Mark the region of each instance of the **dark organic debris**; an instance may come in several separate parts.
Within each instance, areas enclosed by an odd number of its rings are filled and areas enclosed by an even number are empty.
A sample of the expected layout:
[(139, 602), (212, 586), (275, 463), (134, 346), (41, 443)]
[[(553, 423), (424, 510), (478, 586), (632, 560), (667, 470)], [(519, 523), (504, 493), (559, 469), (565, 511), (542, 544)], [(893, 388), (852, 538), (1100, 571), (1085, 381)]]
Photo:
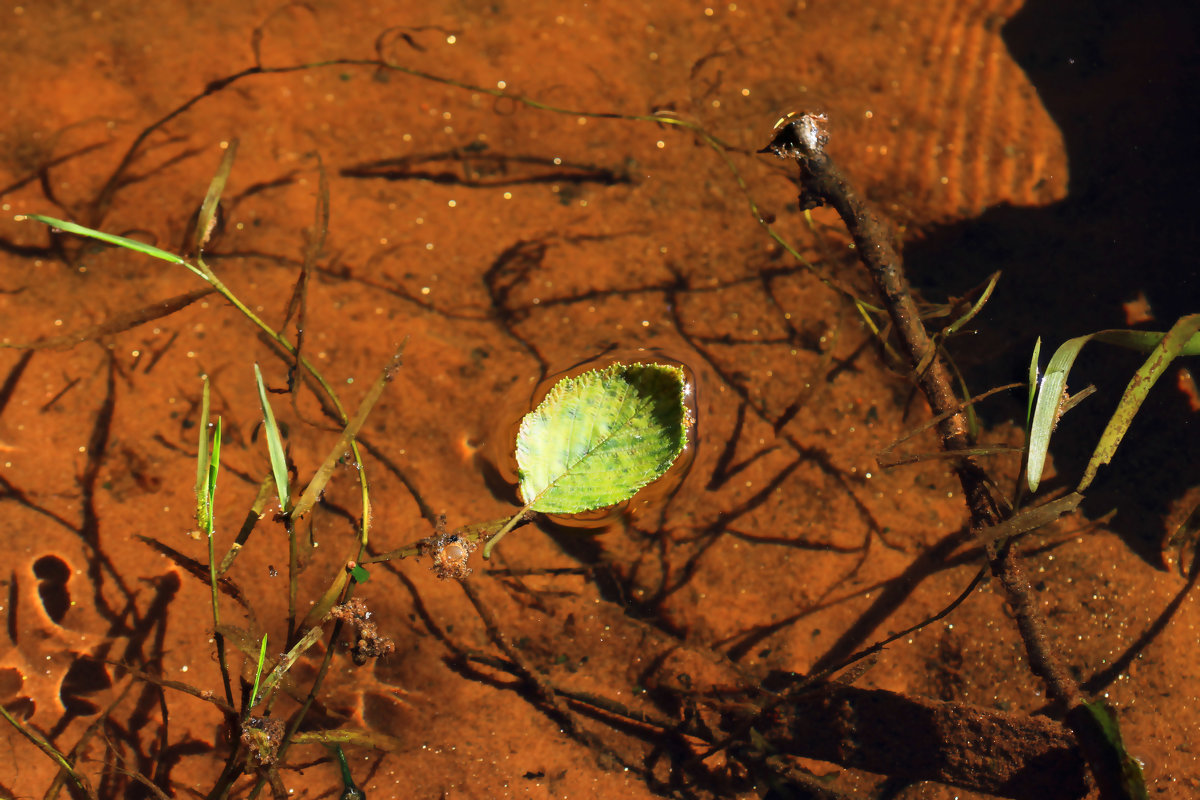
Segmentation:
[(285, 725), (282, 719), (270, 717), (249, 717), (242, 724), (241, 740), (258, 763), (263, 766), (268, 766), (276, 763), (279, 749), (285, 733)]
[(470, 555), (476, 548), (477, 544), (462, 538), (453, 533), (444, 533), (434, 537), (428, 547), (433, 559), (433, 570), (440, 579), (464, 579), (472, 573), (472, 569), (468, 566)]
[(372, 613), (361, 598), (351, 598), (344, 604), (334, 606), (329, 613), (332, 618), (351, 624), (354, 628), (354, 640), (351, 647), (352, 658), (356, 665), (363, 666), (369, 659), (392, 654), (395, 650), (395, 644), (392, 639), (379, 634), (377, 624), (372, 618)]

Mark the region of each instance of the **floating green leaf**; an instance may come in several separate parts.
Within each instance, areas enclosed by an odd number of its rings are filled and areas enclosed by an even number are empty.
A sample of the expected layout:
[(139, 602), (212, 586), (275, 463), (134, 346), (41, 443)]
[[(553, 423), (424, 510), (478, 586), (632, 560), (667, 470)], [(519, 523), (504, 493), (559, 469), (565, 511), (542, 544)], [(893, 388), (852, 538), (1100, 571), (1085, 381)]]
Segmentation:
[(689, 387), (682, 369), (667, 364), (616, 364), (559, 381), (540, 404), (522, 419), (517, 439), (516, 457), (519, 469), (520, 491), (528, 509), (548, 513), (578, 513), (620, 503), (666, 472), (686, 445), (688, 413), (684, 400)]

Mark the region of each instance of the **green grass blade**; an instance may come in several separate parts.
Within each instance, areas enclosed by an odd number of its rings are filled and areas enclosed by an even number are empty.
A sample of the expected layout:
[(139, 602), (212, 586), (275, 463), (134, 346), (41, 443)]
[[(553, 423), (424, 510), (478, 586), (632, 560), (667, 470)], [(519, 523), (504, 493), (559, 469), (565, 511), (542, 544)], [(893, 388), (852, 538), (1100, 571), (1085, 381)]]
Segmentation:
[(1036, 339), (1031, 359), (1028, 376), (1028, 392), (1027, 411), (1025, 423), (1026, 430), (1028, 431), (1039, 384), (1041, 339), (1040, 336)]
[(1084, 336), (1069, 340), (1058, 348), (1052, 357), (1040, 382), (1029, 434), (1029, 451), (1027, 461), (1027, 480), (1030, 492), (1036, 492), (1043, 472), (1051, 435), (1057, 422), (1059, 403), (1066, 385), (1069, 372), (1079, 352), (1093, 336)]
[(83, 794), (91, 800), (96, 800), (97, 796), (87, 779), (75, 769), (74, 765), (46, 739), (30, 727), (24, 725), (10, 714), (4, 707), (0, 705), (0, 716), (16, 729), (23, 736), (27, 739), (58, 765), (60, 769), (66, 772), (72, 779)]
[(1128, 752), (1124, 744), (1118, 721), (1113, 711), (1101, 701), (1082, 703), (1094, 723), (1099, 740), (1091, 743), (1094, 747), (1098, 745), (1100, 752), (1091, 754), (1089, 760), (1098, 758), (1114, 768), (1115, 778), (1119, 791), (1113, 793), (1114, 798), (1118, 796), (1130, 800), (1148, 800), (1148, 792), (1139, 762)]
[(207, 510), (208, 522), (208, 532), (210, 537), (213, 529), (213, 510), (215, 506), (215, 494), (219, 472), (222, 441), (222, 418), (218, 417), (214, 427), (211, 451), (208, 461), (208, 468), (206, 478), (206, 493), (208, 506)]
[(307, 631), (301, 639), (283, 656), (275, 667), (262, 682), (260, 688), (260, 696), (265, 697), (276, 687), (303, 653), (313, 645), (321, 636), (324, 629), (320, 626), (315, 626)]
[[(1071, 339), (1059, 347), (1048, 364), (1038, 392), (1029, 433), (1029, 450), (1026, 469), (1028, 485), (1032, 493), (1037, 490), (1048, 450), (1049, 440), (1059, 415), (1059, 404), (1065, 388), (1068, 374), (1082, 347), (1093, 340), (1127, 348), (1149, 352), (1160, 345), (1167, 333), (1110, 329)], [(1200, 355), (1200, 334), (1194, 330), (1185, 336), (1181, 328), (1172, 345), (1174, 355)], [(1171, 329), (1176, 332), (1183, 320)]]
[[(1157, 332), (1126, 330), (1106, 330), (1096, 334), (1097, 341), (1143, 352), (1149, 352), (1160, 343), (1165, 334)], [(1186, 356), (1193, 356), (1200, 355), (1200, 332), (1185, 340), (1177, 355)]]
[(35, 220), (48, 225), (57, 230), (90, 238), (154, 257), (178, 265), (190, 266), (182, 257), (140, 241), (112, 234), (106, 233), (67, 221), (41, 215), (32, 214), (21, 217)]
[(1148, 393), (1174, 359), (1185, 351), (1189, 342), (1200, 332), (1200, 314), (1193, 314), (1182, 318), (1163, 336), (1146, 361), (1134, 374), (1107, 425), (1087, 465), (1082, 479), (1076, 491), (1083, 492), (1093, 480), (1099, 467), (1109, 463)]
[(261, 643), (256, 669), (256, 673), (251, 695), (250, 709), (258, 704), (259, 696), (259, 690), (266, 654), (268, 635), (264, 633)]
[(965, 314), (943, 331), (944, 335), (949, 336), (957, 332), (980, 312), (993, 293), (1001, 274), (999, 270), (990, 275), (984, 290), (980, 296)]
[(559, 381), (535, 410), (523, 417), (517, 439), (516, 458), (519, 470), (521, 496), (530, 510), (552, 513), (577, 513), (620, 503), (666, 472), (686, 445), (688, 418), (684, 397), (688, 389), (684, 373), (677, 367), (658, 364), (615, 364), (604, 369), (591, 371)]
[[(217, 477), (221, 470), (221, 417), (218, 417), (212, 433), (211, 447), (209, 443), (209, 379), (205, 376), (203, 397), (200, 407), (200, 446), (197, 468), (196, 516), (200, 526), (200, 531), (208, 541), (209, 555), (209, 590), (212, 609), (212, 628), (221, 628), (221, 592), (217, 585), (216, 544), (212, 536), (216, 527), (214, 511), (216, 505)], [(214, 637), (217, 653), (217, 662), (221, 668), (221, 677), (228, 704), (233, 706), (233, 686), (229, 680), (229, 665), (224, 647), (224, 640), (218, 632)]]
[(210, 407), (210, 385), (208, 377), (204, 375), (203, 382), (200, 417), (198, 429), (197, 470), (195, 490), (196, 504), (196, 518), (198, 527), (201, 533), (206, 533), (210, 528), (208, 487), (209, 461), (210, 457), (208, 423)]
[(280, 503), (281, 510), (286, 513), (289, 508), (288, 472), (286, 458), (281, 436), (264, 385), (259, 365), (255, 363), (254, 367), (260, 403), (262, 408), (270, 461)]

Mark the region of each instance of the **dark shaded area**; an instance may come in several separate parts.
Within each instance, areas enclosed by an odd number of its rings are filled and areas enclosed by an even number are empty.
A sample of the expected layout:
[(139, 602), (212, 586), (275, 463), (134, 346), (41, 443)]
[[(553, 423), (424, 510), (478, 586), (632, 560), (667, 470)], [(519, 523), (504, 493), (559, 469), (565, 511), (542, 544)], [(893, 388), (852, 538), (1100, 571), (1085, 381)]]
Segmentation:
[(60, 698), (69, 715), (79, 716), (99, 713), (99, 706), (86, 698), (87, 695), (95, 694), (111, 687), (111, 680), (104, 664), (88, 657), (79, 657), (72, 663), (63, 679), (60, 689)]
[[(810, 672), (817, 673), (842, 663), (867, 642), (872, 634), (902, 606), (924, 579), (937, 572), (965, 562), (970, 557), (980, 557), (970, 550), (966, 555), (955, 552), (971, 540), (971, 532), (965, 528), (951, 533), (920, 553), (901, 574), (882, 588), (867, 610), (850, 627), (843, 631), (827, 651), (814, 662)], [(758, 640), (752, 637), (734, 649), (734, 653), (747, 651)]]
[(66, 586), (70, 576), (70, 569), (66, 562), (54, 555), (47, 555), (35, 560), (32, 571), (38, 580), (38, 594), (43, 607), (50, 619), (56, 624), (60, 624), (71, 604), (70, 595)]
[(17, 617), (19, 606), (19, 580), (14, 569), (10, 575), (10, 579), (8, 583), (8, 591), (6, 609), (6, 628), (11, 644), (15, 647), (19, 642), (19, 628), (17, 622)]
[(487, 145), (478, 142), (477, 146), (469, 146), (444, 152), (421, 154), (371, 161), (345, 167), (338, 171), (341, 176), (355, 178), (377, 178), (391, 181), (418, 180), (477, 188), (489, 188), (536, 183), (596, 183), (607, 186), (633, 182), (626, 172), (593, 165), (564, 162), (562, 159), (531, 155), (509, 155), (487, 151)]
[(1066, 727), (1046, 718), (998, 712), (957, 703), (948, 703), (841, 685), (830, 685), (777, 709), (769, 719), (756, 719), (754, 728), (782, 752), (824, 760), (915, 781), (934, 780), (1005, 797), (1024, 798), (1077, 798), (1086, 794), (1084, 764)]
[(12, 667), (0, 668), (0, 699), (6, 700), (16, 695), (22, 688), (24, 684), (24, 678), (20, 670)]
[[(927, 289), (931, 299), (963, 290), (994, 270), (1004, 270), (998, 289), (976, 323), (979, 335), (960, 339), (952, 348), (977, 391), (1025, 376), (1035, 337), (1044, 340), (1043, 361), (1066, 339), (1106, 328), (1127, 327), (1122, 305), (1144, 293), (1157, 319), (1139, 327), (1164, 331), (1181, 315), (1200, 310), (1200, 227), (1196, 226), (1193, 196), (1200, 174), (1194, 148), (1200, 113), (1194, 90), (1200, 79), (1200, 5), (1163, 0), (1141, 3), (1122, 0), (1050, 2), (1031, 0), (1003, 28), (1003, 38), (1063, 133), (1069, 161), (1069, 195), (1059, 203), (1037, 208), (994, 207), (977, 218), (928, 230), (906, 249), (906, 266), (914, 283)], [(1191, 414), (1171, 372), (1157, 386), (1110, 467), (1103, 469), (1083, 508), (1092, 516), (1119, 509), (1113, 526), (1146, 561), (1160, 565), (1161, 520), (1168, 504), (1194, 480), (1188, 456), (1200, 447), (1200, 426), (1188, 424)], [(1057, 471), (1069, 484), (1077, 480), (1127, 381), (1143, 356), (1089, 344), (1072, 375), (1070, 389), (1076, 391), (1093, 381), (1101, 391), (1069, 415), (1051, 445)], [(1015, 400), (1005, 413), (1018, 420), (1025, 411)], [(992, 405), (982, 413), (999, 414)]]
[(34, 354), (32, 350), (23, 351), (16, 363), (9, 372), (0, 388), (0, 414), (2, 414), (10, 401), (14, 392), (20, 381)]

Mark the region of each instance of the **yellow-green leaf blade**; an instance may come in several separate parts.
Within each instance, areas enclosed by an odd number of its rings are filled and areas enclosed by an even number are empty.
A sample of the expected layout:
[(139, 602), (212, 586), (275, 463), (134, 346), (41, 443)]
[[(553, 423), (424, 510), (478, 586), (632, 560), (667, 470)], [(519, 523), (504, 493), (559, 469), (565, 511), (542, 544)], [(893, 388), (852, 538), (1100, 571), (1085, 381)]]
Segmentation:
[(289, 495), (287, 458), (280, 431), (271, 407), (259, 365), (255, 362), (254, 366), (257, 388), (264, 419), (264, 426), (268, 447), (268, 454), (277, 489), (281, 510), (286, 514), (289, 510)]
[[(1029, 442), (1026, 468), (1028, 485), (1031, 492), (1037, 491), (1047, 455), (1050, 438), (1058, 418), (1060, 400), (1066, 388), (1067, 377), (1082, 347), (1093, 340), (1130, 349), (1154, 352), (1169, 334), (1115, 329), (1101, 331), (1069, 340), (1059, 347), (1051, 358), (1039, 387), (1029, 432)], [(1121, 410), (1128, 419), (1123, 423), (1111, 423), (1100, 440), (1105, 452), (1098, 448), (1089, 465), (1088, 474), (1076, 491), (1083, 491), (1094, 477), (1095, 469), (1110, 456), (1149, 387), (1169, 362), (1176, 356), (1200, 355), (1200, 332), (1188, 326), (1196, 314), (1180, 319), (1169, 333), (1172, 337), (1164, 354), (1166, 360), (1151, 369), (1149, 361), (1134, 378), (1133, 389), (1148, 376), (1154, 379), (1141, 391), (1127, 390)], [(1032, 375), (1037, 365), (1030, 365)], [(1157, 361), (1160, 356), (1153, 356), (1151, 361)]]
[(684, 398), (688, 388), (683, 370), (664, 364), (616, 364), (557, 382), (538, 407), (523, 418), (517, 438), (516, 454), (522, 498), (530, 509), (547, 513), (578, 513), (616, 504), (630, 498), (640, 489), (663, 475), (686, 446), (688, 413)]
[(1164, 373), (1174, 358), (1188, 351), (1188, 346), (1200, 330), (1200, 313), (1182, 317), (1156, 344), (1149, 358), (1137, 371), (1129, 383), (1117, 407), (1109, 421), (1092, 456), (1087, 465), (1077, 491), (1082, 492), (1090, 485), (1100, 466), (1110, 463), (1111, 459), (1151, 388)]

